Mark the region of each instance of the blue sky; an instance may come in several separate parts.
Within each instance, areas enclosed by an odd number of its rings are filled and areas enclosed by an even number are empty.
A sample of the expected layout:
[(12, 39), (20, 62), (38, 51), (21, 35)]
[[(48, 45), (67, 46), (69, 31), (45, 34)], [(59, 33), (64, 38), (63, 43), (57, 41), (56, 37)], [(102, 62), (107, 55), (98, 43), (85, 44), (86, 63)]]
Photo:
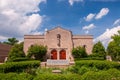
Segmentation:
[[(75, 34), (79, 35), (84, 34), (89, 34), (94, 36), (94, 42), (101, 41), (105, 44), (111, 41), (110, 36), (117, 33), (118, 30), (120, 30), (120, 0), (20, 0), (19, 2), (16, 0), (0, 0), (0, 11), (1, 9), (0, 15), (1, 19), (0, 20), (0, 30), (0, 40), (3, 41), (10, 37), (15, 37), (19, 39), (19, 40), (23, 40), (23, 36), (26, 34), (38, 34), (43, 33), (45, 29), (52, 29), (57, 26), (60, 26), (66, 29), (70, 30)], [(14, 2), (14, 3), (11, 2), (15, 1)]]
[[(90, 30), (89, 34), (91, 34), (95, 36), (96, 37), (98, 36), (106, 30), (106, 28), (112, 28), (112, 26), (111, 26), (114, 22), (116, 20), (120, 17), (120, 2), (103, 2), (97, 1), (99, 2), (93, 1), (77, 2), (76, 2), (72, 5), (71, 6), (67, 0), (61, 1), (53, 0), (53, 2), (52, 2), (49, 0), (48, 0), (46, 4), (41, 5), (41, 9), (40, 13), (41, 15), (45, 15), (49, 18), (44, 24), (42, 28), (42, 29), (46, 28), (51, 29), (53, 27), (59, 26), (59, 25), (67, 29), (70, 29), (75, 34), (84, 34), (84, 31), (82, 29), (83, 27), (92, 23), (96, 26), (93, 30)], [(94, 19), (90, 21), (86, 21), (84, 18), (88, 16), (91, 13), (95, 14), (99, 13), (102, 8), (108, 8), (109, 10), (108, 14), (104, 16), (100, 19), (96, 20), (97, 19)], [(44, 26), (45, 25), (47, 26)]]

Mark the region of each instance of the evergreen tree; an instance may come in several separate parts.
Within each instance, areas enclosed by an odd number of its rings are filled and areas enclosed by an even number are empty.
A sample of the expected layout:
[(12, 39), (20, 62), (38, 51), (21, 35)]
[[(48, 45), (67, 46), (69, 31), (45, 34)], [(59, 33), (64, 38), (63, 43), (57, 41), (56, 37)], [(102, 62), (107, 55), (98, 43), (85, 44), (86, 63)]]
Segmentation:
[(110, 38), (112, 38), (112, 41), (108, 44), (107, 51), (109, 55), (111, 55), (113, 60), (119, 60), (120, 62), (120, 31), (118, 31), (118, 34), (116, 34)]
[(19, 42), (16, 38), (8, 38), (8, 40), (2, 43), (6, 44), (13, 45)]
[(102, 43), (100, 41), (98, 42), (95, 44), (94, 44), (92, 52), (94, 54), (99, 54), (105, 56), (106, 52), (105, 53), (105, 49)]
[(13, 45), (10, 51), (8, 56), (8, 60), (11, 61), (16, 58), (26, 57), (25, 56), (23, 49), (23, 41), (22, 43)]

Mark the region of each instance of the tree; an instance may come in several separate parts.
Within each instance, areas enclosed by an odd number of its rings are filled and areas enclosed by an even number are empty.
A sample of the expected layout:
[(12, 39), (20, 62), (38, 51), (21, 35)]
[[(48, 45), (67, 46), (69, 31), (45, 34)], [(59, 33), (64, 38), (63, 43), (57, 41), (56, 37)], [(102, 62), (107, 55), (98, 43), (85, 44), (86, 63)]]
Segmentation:
[(102, 43), (100, 41), (95, 44), (94, 45), (92, 51), (93, 54), (97, 54), (102, 55), (105, 57), (106, 53), (105, 49)]
[(8, 60), (11, 61), (16, 58), (26, 57), (25, 56), (23, 49), (23, 41), (22, 43), (13, 45), (10, 51), (8, 56)]
[(45, 58), (42, 58), (46, 55), (47, 49), (47, 47), (40, 45), (35, 45), (37, 44), (33, 45), (30, 47), (29, 47), (28, 51), (28, 55), (26, 55), (30, 58), (33, 57), (37, 60), (41, 60), (41, 61)]
[(2, 43), (6, 44), (13, 45), (17, 43), (18, 42), (20, 42), (15, 38), (8, 38), (8, 40)]
[(73, 48), (72, 53), (75, 58), (82, 58), (87, 57), (87, 55), (86, 51), (84, 47), (79, 46), (75, 48)]
[(119, 60), (120, 62), (120, 31), (118, 31), (118, 34), (116, 34), (110, 38), (112, 38), (112, 41), (108, 44), (107, 51), (110, 56), (111, 54), (112, 59), (115, 60)]

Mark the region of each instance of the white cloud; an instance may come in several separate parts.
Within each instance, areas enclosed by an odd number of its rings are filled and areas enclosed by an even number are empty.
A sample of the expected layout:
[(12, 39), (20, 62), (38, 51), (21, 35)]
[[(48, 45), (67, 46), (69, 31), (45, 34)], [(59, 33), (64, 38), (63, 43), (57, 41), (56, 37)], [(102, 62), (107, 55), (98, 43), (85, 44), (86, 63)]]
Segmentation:
[(115, 26), (117, 27), (114, 27), (110, 29), (106, 29), (106, 31), (102, 34), (96, 38), (95, 37), (94, 42), (100, 41), (104, 44), (103, 45), (107, 46), (107, 45), (111, 40), (111, 36), (114, 36), (112, 35), (117, 34), (117, 31), (120, 30), (120, 26)]
[(120, 25), (120, 19), (117, 19), (114, 23), (113, 25)]
[(85, 0), (68, 0), (69, 4), (72, 5), (76, 2), (83, 2)]
[(102, 8), (98, 14), (96, 15), (95, 19), (99, 19), (108, 14), (109, 10), (108, 8)]
[(91, 13), (84, 19), (87, 21), (91, 21), (95, 16), (96, 15)]
[(83, 30), (89, 30), (94, 28), (96, 26), (93, 24), (89, 24), (91, 25), (85, 26), (84, 25)]
[(8, 39), (8, 37), (0, 36), (0, 40), (3, 41), (7, 39)]
[(14, 0), (0, 0), (0, 36), (3, 36), (0, 39), (0, 40), (5, 37), (12, 37), (21, 38), (19, 37), (23, 38), (23, 35), (26, 34), (32, 33), (37, 31), (37, 30), (41, 24), (43, 19), (43, 16), (39, 15), (38, 12), (40, 11), (39, 6), (40, 3), (45, 2), (47, 1), (45, 0), (18, 0), (20, 1)]
[(88, 34), (90, 32), (88, 31), (92, 29), (96, 27), (95, 26), (94, 24), (89, 24), (91, 25), (85, 26), (81, 29), (85, 30), (85, 33)]

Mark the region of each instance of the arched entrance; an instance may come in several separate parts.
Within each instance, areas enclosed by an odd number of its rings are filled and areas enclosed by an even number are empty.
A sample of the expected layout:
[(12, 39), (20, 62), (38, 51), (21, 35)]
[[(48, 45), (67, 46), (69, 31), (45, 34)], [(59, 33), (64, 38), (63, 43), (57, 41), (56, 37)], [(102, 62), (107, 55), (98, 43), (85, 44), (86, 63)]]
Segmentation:
[(55, 49), (51, 51), (51, 59), (57, 59), (57, 51)]
[(66, 51), (65, 50), (61, 50), (60, 53), (60, 59), (66, 59)]

